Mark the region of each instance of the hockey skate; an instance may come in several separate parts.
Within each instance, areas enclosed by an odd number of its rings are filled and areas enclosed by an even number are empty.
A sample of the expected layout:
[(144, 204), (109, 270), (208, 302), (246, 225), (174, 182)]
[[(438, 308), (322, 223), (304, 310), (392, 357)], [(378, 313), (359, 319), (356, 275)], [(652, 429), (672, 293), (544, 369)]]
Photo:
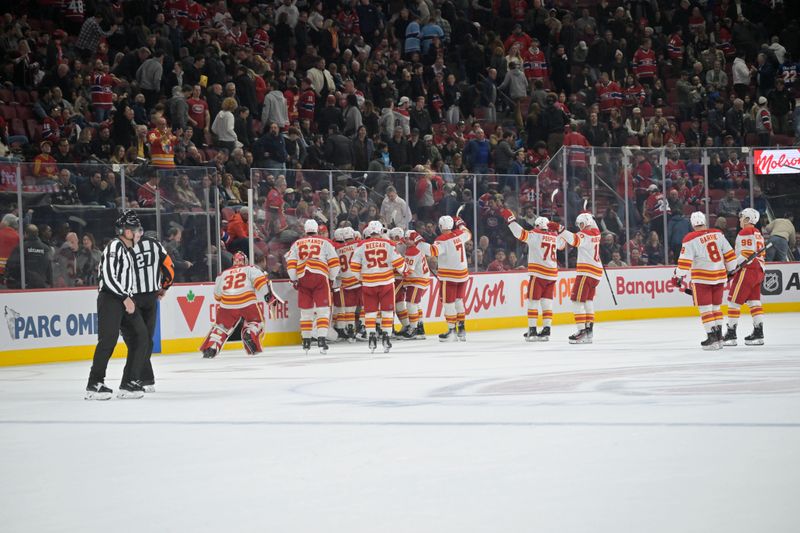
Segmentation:
[(112, 398), (113, 392), (110, 388), (106, 387), (103, 382), (98, 382), (87, 386), (84, 398), (87, 400), (108, 400)]
[(346, 328), (347, 342), (351, 343), (355, 343), (356, 341), (356, 335), (354, 326), (352, 324), (348, 324)]
[(395, 338), (402, 340), (409, 340), (414, 338), (412, 329), (409, 325), (405, 325), (398, 333), (397, 331)]
[(122, 385), (121, 384), (117, 394), (117, 398), (124, 399), (139, 399), (144, 397), (144, 390), (140, 382), (136, 381), (130, 381)]
[(539, 340), (536, 327), (529, 327), (527, 332), (523, 335), (526, 342), (536, 342)]
[(368, 340), (368, 338), (366, 328), (362, 325), (357, 334), (356, 335), (355, 340), (363, 342)]
[(144, 382), (141, 384), (144, 392), (147, 393), (152, 393), (156, 392), (154, 383), (153, 382), (145, 383)]
[(384, 353), (389, 353), (389, 352), (392, 347), (391, 338), (390, 340), (390, 335), (384, 333), (381, 337), (382, 344)]
[(725, 336), (723, 338), (723, 346), (737, 346), (737, 327), (729, 325), (726, 332)]
[(258, 347), (255, 342), (250, 335), (243, 332), (242, 336), (242, 340), (245, 350), (248, 355), (253, 355), (262, 351)]
[(203, 354), (203, 358), (214, 358), (217, 354), (217, 350), (214, 348), (210, 347), (208, 348), (202, 352)]
[(588, 322), (586, 325), (586, 331), (588, 336), (589, 342), (590, 343), (594, 342), (593, 341), (593, 322)]
[(753, 332), (745, 338), (745, 345), (764, 345), (763, 327), (763, 323), (755, 326)]
[(368, 344), (368, 348), (369, 346), (370, 353), (374, 353), (377, 347), (378, 342), (377, 341), (377, 336), (375, 332), (371, 332), (369, 335)]
[(438, 337), (440, 342), (458, 342), (458, 339), (455, 327), (451, 327), (453, 328), (449, 328), (447, 332), (439, 335)]
[(712, 327), (711, 331), (707, 332), (707, 339), (700, 343), (703, 350), (709, 351), (712, 350), (717, 350), (721, 348), (721, 343), (718, 338), (716, 328)]
[(423, 322), (419, 322), (416, 329), (414, 339), (417, 340), (425, 340), (426, 338), (424, 327), (422, 323)]
[(716, 325), (718, 326), (714, 326), (715, 335), (717, 346), (718, 349), (722, 349), (724, 345), (723, 341), (722, 326)]
[(328, 350), (327, 338), (323, 337), (319, 337), (317, 340), (317, 345), (321, 354), (323, 355), (327, 354)]
[(337, 333), (337, 337), (336, 342), (342, 342), (349, 341), (348, 333), (346, 332), (344, 328), (334, 328), (335, 332)]
[(302, 341), (302, 347), (305, 353), (308, 354), (311, 348), (311, 344), (312, 340), (311, 338), (303, 338)]
[(550, 327), (548, 326), (544, 326), (537, 336), (539, 342), (545, 342), (549, 341), (550, 333)]
[(569, 344), (588, 344), (592, 343), (592, 339), (588, 330), (589, 329), (584, 328), (574, 334), (569, 336)]
[(467, 341), (466, 340), (466, 330), (464, 321), (460, 321), (457, 325), (457, 340), (463, 342)]

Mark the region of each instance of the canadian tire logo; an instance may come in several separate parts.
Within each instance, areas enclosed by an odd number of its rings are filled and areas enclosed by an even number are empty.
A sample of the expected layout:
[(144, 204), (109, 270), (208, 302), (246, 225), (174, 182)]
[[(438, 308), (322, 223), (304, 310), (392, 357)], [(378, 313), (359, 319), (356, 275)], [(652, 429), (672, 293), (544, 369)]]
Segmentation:
[(190, 290), (186, 296), (181, 296), (177, 298), (178, 303), (183, 315), (190, 330), (193, 331), (200, 313), (205, 297), (196, 295)]
[(762, 293), (765, 295), (777, 295), (783, 292), (782, 272), (778, 270), (766, 270), (762, 285)]

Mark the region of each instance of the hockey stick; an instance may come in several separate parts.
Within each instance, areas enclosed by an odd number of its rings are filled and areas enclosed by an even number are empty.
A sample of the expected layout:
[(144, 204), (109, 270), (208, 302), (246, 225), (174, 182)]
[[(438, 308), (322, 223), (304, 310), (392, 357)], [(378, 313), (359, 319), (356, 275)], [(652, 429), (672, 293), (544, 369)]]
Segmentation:
[(456, 218), (460, 218), (460, 215), (461, 213), (464, 209), (466, 205), (467, 204), (461, 204), (457, 210), (455, 216)]
[(735, 269), (729, 273), (729, 278), (734, 276), (752, 262), (759, 256), (765, 252), (765, 251), (774, 245), (770, 242), (765, 245), (765, 246), (758, 250), (749, 257), (739, 265)]
[(606, 269), (604, 265), (602, 265), (602, 261), (601, 260), (601, 265), (611, 293), (613, 301), (615, 306), (618, 306), (618, 304), (612, 284), (611, 284), (609, 276)]
[(278, 296), (274, 289), (273, 285), (272, 280), (268, 280), (268, 285), (270, 292), (271, 300), (267, 302), (271, 305), (276, 302), (285, 305), (287, 302)]

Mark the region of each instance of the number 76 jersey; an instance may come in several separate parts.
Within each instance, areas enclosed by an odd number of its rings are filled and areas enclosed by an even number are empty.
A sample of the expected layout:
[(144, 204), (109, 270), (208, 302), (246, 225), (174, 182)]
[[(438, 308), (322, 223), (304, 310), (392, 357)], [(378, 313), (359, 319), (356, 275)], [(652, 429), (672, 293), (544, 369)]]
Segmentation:
[(689, 233), (684, 237), (680, 256), (677, 263), (676, 276), (684, 276), (690, 272), (692, 283), (714, 285), (726, 282), (727, 276), (727, 271), (733, 270), (736, 265), (736, 257), (734, 251), (722, 232), (717, 229), (706, 229)]

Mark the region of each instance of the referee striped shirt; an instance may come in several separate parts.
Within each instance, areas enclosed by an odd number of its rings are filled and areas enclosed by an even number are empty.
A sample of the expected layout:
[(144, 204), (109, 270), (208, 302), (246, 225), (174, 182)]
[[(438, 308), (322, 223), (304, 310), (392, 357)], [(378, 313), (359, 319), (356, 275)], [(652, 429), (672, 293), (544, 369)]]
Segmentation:
[(134, 294), (150, 293), (169, 288), (172, 284), (174, 277), (174, 267), (171, 259), (163, 245), (156, 240), (149, 237), (143, 236), (137, 244), (131, 249), (134, 260)]
[(133, 295), (135, 286), (134, 263), (132, 254), (119, 238), (114, 238), (103, 251), (99, 267), (99, 290), (112, 293), (124, 299)]

